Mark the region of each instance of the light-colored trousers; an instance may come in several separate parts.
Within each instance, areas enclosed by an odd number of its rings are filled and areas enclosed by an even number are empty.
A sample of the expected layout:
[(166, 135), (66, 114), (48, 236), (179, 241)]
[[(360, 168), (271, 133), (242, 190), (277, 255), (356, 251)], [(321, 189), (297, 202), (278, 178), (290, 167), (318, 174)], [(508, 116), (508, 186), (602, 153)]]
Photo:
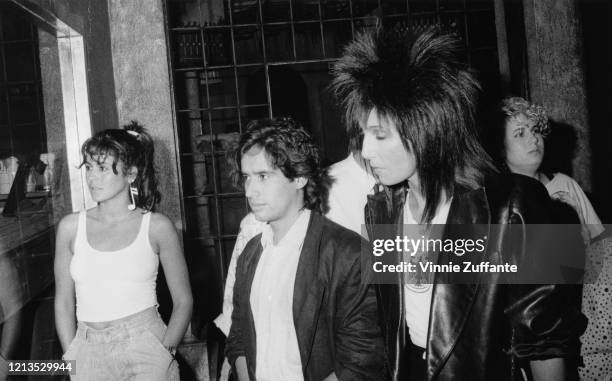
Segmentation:
[(156, 307), (151, 307), (141, 312), (112, 322), (111, 326), (104, 329), (94, 329), (79, 321), (76, 335), (63, 356), (63, 360), (75, 360), (76, 374), (71, 376), (72, 381), (124, 380), (137, 381), (169, 381), (179, 380), (179, 372), (177, 362), (168, 350), (161, 343), (166, 327), (158, 313)]

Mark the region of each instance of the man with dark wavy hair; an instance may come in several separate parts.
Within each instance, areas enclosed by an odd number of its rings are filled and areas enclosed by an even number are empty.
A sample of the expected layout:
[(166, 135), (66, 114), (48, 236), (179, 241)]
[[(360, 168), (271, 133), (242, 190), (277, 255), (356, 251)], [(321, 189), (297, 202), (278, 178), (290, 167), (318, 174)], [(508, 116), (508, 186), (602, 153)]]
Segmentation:
[[(479, 85), (472, 73), (457, 59), (460, 45), (456, 38), (433, 29), (417, 33), (407, 27), (364, 32), (347, 46), (343, 55), (335, 64), (333, 87), (344, 108), (348, 128), (363, 133), (362, 155), (369, 163), (384, 191), (369, 197), (366, 214), (369, 237), (378, 240), (379, 227), (389, 224), (397, 225), (394, 234), (406, 234), (412, 224), (423, 224), (420, 228), (428, 236), (447, 238), (469, 238), (486, 236), (487, 244), (480, 260), (492, 263), (515, 263), (521, 267), (540, 254), (534, 249), (538, 237), (530, 233), (526, 223), (551, 223), (548, 194), (540, 183), (528, 177), (519, 175), (497, 176), (491, 161), (480, 144), (475, 126), (476, 105)], [(465, 282), (464, 274), (429, 273), (414, 281), (397, 272), (393, 281), (376, 287), (389, 371), (393, 381), (493, 381), (523, 379), (523, 372), (531, 373), (533, 380), (566, 380), (564, 358), (576, 356), (578, 337), (584, 331), (585, 321), (578, 309), (578, 301), (571, 299), (562, 286), (549, 284), (501, 284), (499, 275), (492, 275), (487, 282)], [(447, 264), (454, 253), (440, 256), (438, 264)], [(527, 232), (522, 236), (511, 240), (511, 231)], [(439, 225), (443, 233), (438, 232), (431, 225)]]
[(249, 205), (257, 220), (267, 223), (262, 233), (250, 240), (237, 263), (233, 302), (232, 323), (227, 342), (227, 355), (240, 380), (298, 381), (343, 380), (382, 380), (384, 367), (381, 332), (377, 321), (376, 302), (373, 288), (362, 282), (360, 255), (362, 239), (359, 235), (330, 221), (322, 215), (326, 209), (329, 181), (328, 175), (322, 167), (318, 150), (311, 137), (291, 118), (253, 120), (241, 137), (232, 159), (236, 174), (241, 178)]

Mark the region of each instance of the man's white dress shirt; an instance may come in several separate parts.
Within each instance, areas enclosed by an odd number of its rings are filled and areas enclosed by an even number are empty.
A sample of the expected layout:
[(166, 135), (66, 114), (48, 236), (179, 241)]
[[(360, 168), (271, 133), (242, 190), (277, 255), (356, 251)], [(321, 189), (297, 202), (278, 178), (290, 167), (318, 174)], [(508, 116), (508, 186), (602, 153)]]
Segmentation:
[(265, 225), (262, 233), (261, 242), (263, 250), (256, 270), (251, 288), (250, 303), (255, 326), (256, 340), (256, 377), (258, 381), (303, 381), (302, 367), (293, 316), (293, 294), (297, 268), (311, 213), (308, 209), (303, 211), (283, 238), (275, 245), (273, 239), (273, 233), (270, 225)]

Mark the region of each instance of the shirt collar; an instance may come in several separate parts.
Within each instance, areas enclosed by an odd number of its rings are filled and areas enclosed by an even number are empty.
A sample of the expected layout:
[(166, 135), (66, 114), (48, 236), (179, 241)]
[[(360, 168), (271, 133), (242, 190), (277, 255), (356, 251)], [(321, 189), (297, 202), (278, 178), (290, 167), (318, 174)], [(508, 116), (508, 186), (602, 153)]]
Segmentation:
[(263, 248), (272, 247), (290, 246), (291, 245), (297, 246), (301, 245), (306, 234), (311, 213), (310, 209), (302, 209), (298, 217), (283, 238), (275, 246), (273, 241), (274, 233), (269, 223), (264, 225), (260, 242)]
[[(446, 224), (453, 196), (441, 204), (439, 204), (434, 216), (431, 222), (432, 225), (441, 225)], [(409, 201), (411, 194), (410, 189), (407, 190), (404, 206), (404, 224), (420, 224), (413, 216), (410, 209), (409, 205)]]

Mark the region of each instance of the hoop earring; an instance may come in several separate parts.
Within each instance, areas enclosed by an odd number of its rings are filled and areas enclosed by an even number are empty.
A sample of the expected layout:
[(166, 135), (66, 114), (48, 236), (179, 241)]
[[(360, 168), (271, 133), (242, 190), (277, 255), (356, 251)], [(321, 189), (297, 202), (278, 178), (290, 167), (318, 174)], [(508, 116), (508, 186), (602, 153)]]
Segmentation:
[(128, 209), (131, 211), (136, 209), (135, 196), (138, 196), (138, 189), (131, 183), (129, 188), (131, 200), (131, 202), (128, 206)]

